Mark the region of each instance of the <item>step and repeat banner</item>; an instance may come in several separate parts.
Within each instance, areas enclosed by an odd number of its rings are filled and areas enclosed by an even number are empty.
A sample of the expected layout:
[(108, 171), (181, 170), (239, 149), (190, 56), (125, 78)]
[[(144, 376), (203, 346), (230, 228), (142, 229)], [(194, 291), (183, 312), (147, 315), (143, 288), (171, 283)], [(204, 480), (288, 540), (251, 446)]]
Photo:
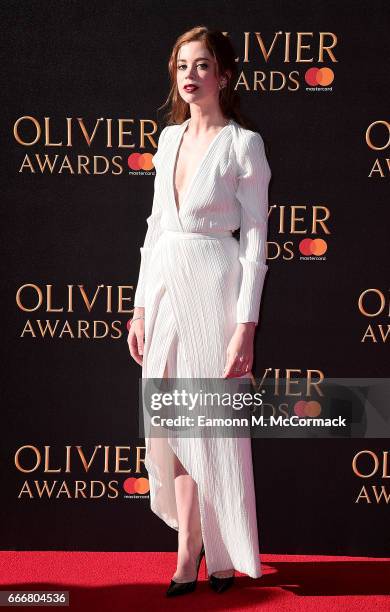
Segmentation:
[[(152, 159), (165, 118), (160, 108), (169, 93), (167, 62), (176, 37), (196, 25), (206, 25), (230, 36), (237, 52), (238, 77), (234, 87), (240, 94), (243, 111), (263, 137), (272, 173), (269, 196), (268, 266), (255, 349), (254, 377), (275, 385), (272, 407), (276, 414), (303, 414), (321, 402), (321, 384), (332, 378), (389, 379), (390, 300), (389, 285), (389, 158), (390, 124), (388, 100), (389, 6), (378, 0), (367, 3), (245, 1), (184, 3), (141, 1), (100, 2), (2, 2), (1, 25), (4, 44), (2, 138), (4, 185), (2, 203), (2, 326), (1, 547), (5, 550), (175, 550), (177, 534), (150, 511), (148, 474), (144, 466), (145, 442), (139, 435), (139, 366), (131, 359), (127, 344), (127, 321), (131, 317), (147, 217), (151, 210), (155, 172)], [(359, 437), (257, 438), (252, 441), (261, 552), (268, 553), (311, 553), (387, 556), (390, 552), (388, 525), (390, 494), (389, 438)], [(298, 380), (310, 381), (307, 392), (286, 394)]]

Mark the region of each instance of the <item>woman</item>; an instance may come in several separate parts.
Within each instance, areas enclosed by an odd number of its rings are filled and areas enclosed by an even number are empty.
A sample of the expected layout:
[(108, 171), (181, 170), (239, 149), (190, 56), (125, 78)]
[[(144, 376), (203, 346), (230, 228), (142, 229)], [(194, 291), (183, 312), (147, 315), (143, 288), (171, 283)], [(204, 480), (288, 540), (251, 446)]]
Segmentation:
[[(234, 50), (229, 39), (220, 32), (197, 27), (179, 37), (174, 46), (169, 64), (172, 83), (170, 123), (161, 133), (154, 161), (156, 172), (152, 211), (147, 220), (148, 228), (141, 252), (141, 263), (128, 342), (131, 355), (142, 367), (142, 378), (228, 378), (251, 377), (254, 337), (265, 275), (268, 208), (268, 186), (271, 175), (261, 135), (243, 126), (233, 82), (236, 71)], [(195, 589), (200, 562), (204, 553), (211, 587), (220, 593), (233, 584), (234, 569), (255, 578), (262, 575), (259, 554), (251, 446), (249, 438), (169, 439), (149, 437), (146, 441), (146, 464), (149, 474), (152, 511), (179, 533), (177, 567), (166, 595), (185, 594)], [(240, 228), (239, 242), (231, 233)]]

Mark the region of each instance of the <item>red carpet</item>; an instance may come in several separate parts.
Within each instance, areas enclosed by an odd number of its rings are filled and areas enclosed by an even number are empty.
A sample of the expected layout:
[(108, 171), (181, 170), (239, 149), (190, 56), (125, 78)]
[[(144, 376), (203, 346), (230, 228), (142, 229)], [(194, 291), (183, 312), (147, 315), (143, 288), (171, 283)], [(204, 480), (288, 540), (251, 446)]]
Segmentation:
[(7, 552), (0, 552), (0, 590), (69, 590), (71, 611), (117, 612), (133, 610), (243, 610), (282, 611), (291, 612), (298, 609), (304, 612), (366, 610), (378, 612), (390, 609), (390, 559), (284, 555), (261, 555), (264, 575), (257, 580), (236, 573), (236, 584), (225, 593), (219, 595), (210, 590), (205, 578), (203, 560), (197, 590), (192, 594), (170, 599), (165, 597), (165, 592), (175, 568), (176, 553), (106, 553), (84, 552)]

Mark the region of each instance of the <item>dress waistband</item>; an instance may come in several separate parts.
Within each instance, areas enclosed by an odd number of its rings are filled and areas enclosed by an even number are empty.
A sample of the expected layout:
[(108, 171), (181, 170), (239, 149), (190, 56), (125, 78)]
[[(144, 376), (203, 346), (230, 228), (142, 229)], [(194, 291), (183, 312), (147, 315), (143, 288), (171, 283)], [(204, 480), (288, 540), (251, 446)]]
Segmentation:
[(171, 230), (165, 229), (163, 232), (173, 237), (188, 239), (218, 239), (226, 237), (232, 237), (232, 231), (229, 230), (225, 231), (211, 233), (199, 232), (184, 232), (180, 230)]

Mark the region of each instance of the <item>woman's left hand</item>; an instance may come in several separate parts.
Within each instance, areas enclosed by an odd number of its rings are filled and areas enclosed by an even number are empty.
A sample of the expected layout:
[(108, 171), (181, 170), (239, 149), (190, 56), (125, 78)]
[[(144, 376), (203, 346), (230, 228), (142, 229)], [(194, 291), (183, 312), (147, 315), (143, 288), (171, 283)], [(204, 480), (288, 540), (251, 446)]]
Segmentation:
[(227, 348), (227, 358), (223, 376), (223, 378), (238, 377), (242, 376), (250, 372), (253, 364), (253, 351), (254, 337), (256, 325), (254, 322), (249, 322), (245, 323), (238, 323), (235, 331), (231, 339)]

